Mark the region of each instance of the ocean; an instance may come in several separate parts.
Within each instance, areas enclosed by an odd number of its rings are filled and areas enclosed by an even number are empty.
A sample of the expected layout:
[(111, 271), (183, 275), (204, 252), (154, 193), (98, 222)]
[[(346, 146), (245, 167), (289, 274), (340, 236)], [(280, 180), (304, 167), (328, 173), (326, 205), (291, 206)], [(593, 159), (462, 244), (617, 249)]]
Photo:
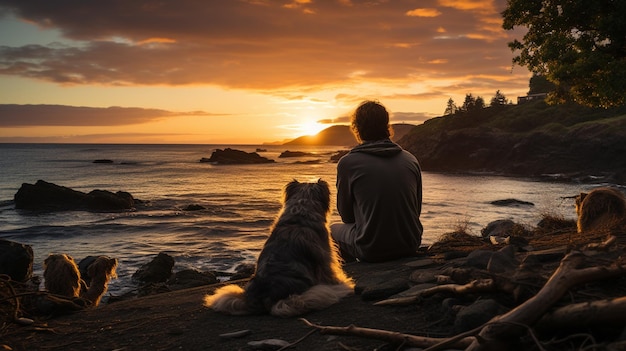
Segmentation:
[[(283, 186), (292, 180), (313, 181), (321, 178), (330, 183), (333, 194), (336, 177), (336, 163), (330, 162), (330, 157), (344, 147), (326, 147), (251, 145), (107, 145), (85, 144), (0, 144), (0, 238), (31, 245), (35, 254), (34, 273), (42, 277), (42, 263), (49, 253), (67, 253), (77, 261), (89, 255), (108, 255), (119, 259), (118, 278), (111, 282), (108, 294), (120, 295), (137, 287), (131, 278), (132, 274), (161, 251), (175, 258), (174, 272), (190, 268), (202, 271), (233, 271), (240, 263), (253, 263), (267, 237), (269, 228), (279, 210)], [(510, 219), (534, 227), (544, 213), (575, 219), (574, 200), (570, 197), (604, 184), (579, 184), (485, 175), (466, 175), (423, 172), (423, 209), (421, 219), (424, 226), (423, 245), (431, 244), (442, 235), (464, 225), (476, 236), (489, 222), (500, 219)], [(80, 211), (34, 212), (15, 209), (13, 197), (23, 183), (33, 184), (39, 179), (85, 192), (93, 190), (126, 191), (147, 203), (135, 211), (102, 213)], [(199, 162), (202, 157), (210, 157), (213, 150), (228, 148), (252, 152), (261, 149), (258, 154), (276, 161), (270, 164), (248, 165), (217, 165)], [(489, 202), (510, 198), (531, 202), (535, 206), (495, 206)], [(291, 158), (278, 158), (286, 150), (311, 152), (314, 156)], [(188, 205), (202, 205), (205, 209), (197, 211), (184, 211)], [(333, 198), (331, 221), (339, 221)], [(99, 159), (110, 159), (114, 163), (92, 163)]]

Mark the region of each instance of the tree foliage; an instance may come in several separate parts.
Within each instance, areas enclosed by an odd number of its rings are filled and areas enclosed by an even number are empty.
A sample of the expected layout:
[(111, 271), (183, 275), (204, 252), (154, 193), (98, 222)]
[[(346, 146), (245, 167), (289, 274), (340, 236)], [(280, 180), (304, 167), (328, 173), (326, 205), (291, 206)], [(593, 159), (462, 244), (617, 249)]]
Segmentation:
[(485, 103), (483, 98), (479, 96), (478, 97), (474, 97), (471, 93), (467, 93), (463, 104), (458, 110), (459, 112), (466, 113), (471, 113), (478, 110), (485, 108)]
[(561, 102), (571, 100), (584, 105), (599, 107), (619, 106), (626, 103), (626, 0), (547, 0), (539, 1), (517, 0), (508, 0), (508, 5), (503, 14), (503, 29), (510, 30), (517, 26), (526, 27), (528, 31), (521, 41), (515, 40), (508, 45), (514, 52), (519, 51), (512, 61), (528, 68), (534, 73), (544, 76), (556, 86), (556, 90), (549, 94), (549, 99), (554, 102)]
[(452, 98), (449, 98), (444, 114), (444, 116), (455, 114), (458, 110), (458, 108), (456, 105), (456, 104)]
[(505, 95), (498, 90), (497, 90), (495, 94), (490, 101), (490, 106), (493, 107), (505, 105), (507, 104), (507, 99)]
[(552, 92), (556, 90), (555, 84), (551, 82), (541, 75), (534, 74), (530, 79), (529, 84), (529, 90), (528, 94), (531, 95), (533, 94), (548, 93)]

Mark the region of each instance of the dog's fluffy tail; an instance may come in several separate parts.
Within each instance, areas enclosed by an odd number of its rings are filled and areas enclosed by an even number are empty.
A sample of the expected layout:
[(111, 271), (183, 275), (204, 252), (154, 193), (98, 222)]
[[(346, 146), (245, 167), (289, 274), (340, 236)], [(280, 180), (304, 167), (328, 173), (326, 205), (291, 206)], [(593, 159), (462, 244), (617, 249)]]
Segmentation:
[(244, 289), (236, 285), (227, 285), (218, 289), (211, 295), (206, 295), (204, 299), (204, 305), (216, 311), (233, 315), (243, 315), (250, 314), (244, 295)]
[(332, 285), (322, 284), (314, 286), (300, 295), (292, 295), (285, 299), (278, 301), (271, 309), (270, 314), (282, 317), (289, 317), (303, 314), (312, 310), (318, 310), (326, 308), (338, 302), (340, 299), (353, 293), (353, 288), (348, 284), (341, 283)]

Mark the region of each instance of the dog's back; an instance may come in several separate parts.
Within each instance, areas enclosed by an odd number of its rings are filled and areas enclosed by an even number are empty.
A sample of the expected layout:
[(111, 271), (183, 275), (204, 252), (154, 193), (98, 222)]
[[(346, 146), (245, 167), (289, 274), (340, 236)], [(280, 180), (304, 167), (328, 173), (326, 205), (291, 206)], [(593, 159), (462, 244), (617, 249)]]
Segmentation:
[(328, 232), (327, 217), (330, 210), (330, 191), (327, 183), (321, 180), (316, 183), (300, 183), (294, 180), (286, 186), (284, 194), (284, 205), (259, 256), (255, 274), (244, 290), (238, 287), (227, 286), (217, 290), (214, 295), (206, 297), (204, 304), (218, 311), (233, 314), (260, 313), (269, 313), (280, 316), (291, 316), (301, 314), (310, 310), (325, 308), (352, 292), (354, 283), (343, 272), (336, 249)]
[(581, 193), (576, 199), (576, 212), (578, 216), (577, 224), (578, 232), (582, 232), (594, 230), (609, 229), (619, 224), (626, 224), (626, 197), (620, 190), (613, 188), (606, 187), (595, 189), (588, 193)]
[(50, 254), (44, 261), (44, 284), (47, 291), (51, 293), (71, 297), (79, 297), (81, 284), (80, 286), (81, 277), (77, 266), (73, 258), (65, 254)]

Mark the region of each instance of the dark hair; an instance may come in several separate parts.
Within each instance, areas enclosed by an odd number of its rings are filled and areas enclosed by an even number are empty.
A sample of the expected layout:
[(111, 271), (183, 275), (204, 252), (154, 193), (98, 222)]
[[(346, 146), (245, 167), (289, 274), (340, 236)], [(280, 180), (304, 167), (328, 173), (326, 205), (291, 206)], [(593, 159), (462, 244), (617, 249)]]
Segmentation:
[(351, 119), (351, 129), (354, 135), (359, 142), (379, 140), (390, 138), (392, 134), (392, 131), (389, 124), (389, 114), (383, 105), (376, 101), (370, 101), (368, 100), (361, 103), (354, 112)]

